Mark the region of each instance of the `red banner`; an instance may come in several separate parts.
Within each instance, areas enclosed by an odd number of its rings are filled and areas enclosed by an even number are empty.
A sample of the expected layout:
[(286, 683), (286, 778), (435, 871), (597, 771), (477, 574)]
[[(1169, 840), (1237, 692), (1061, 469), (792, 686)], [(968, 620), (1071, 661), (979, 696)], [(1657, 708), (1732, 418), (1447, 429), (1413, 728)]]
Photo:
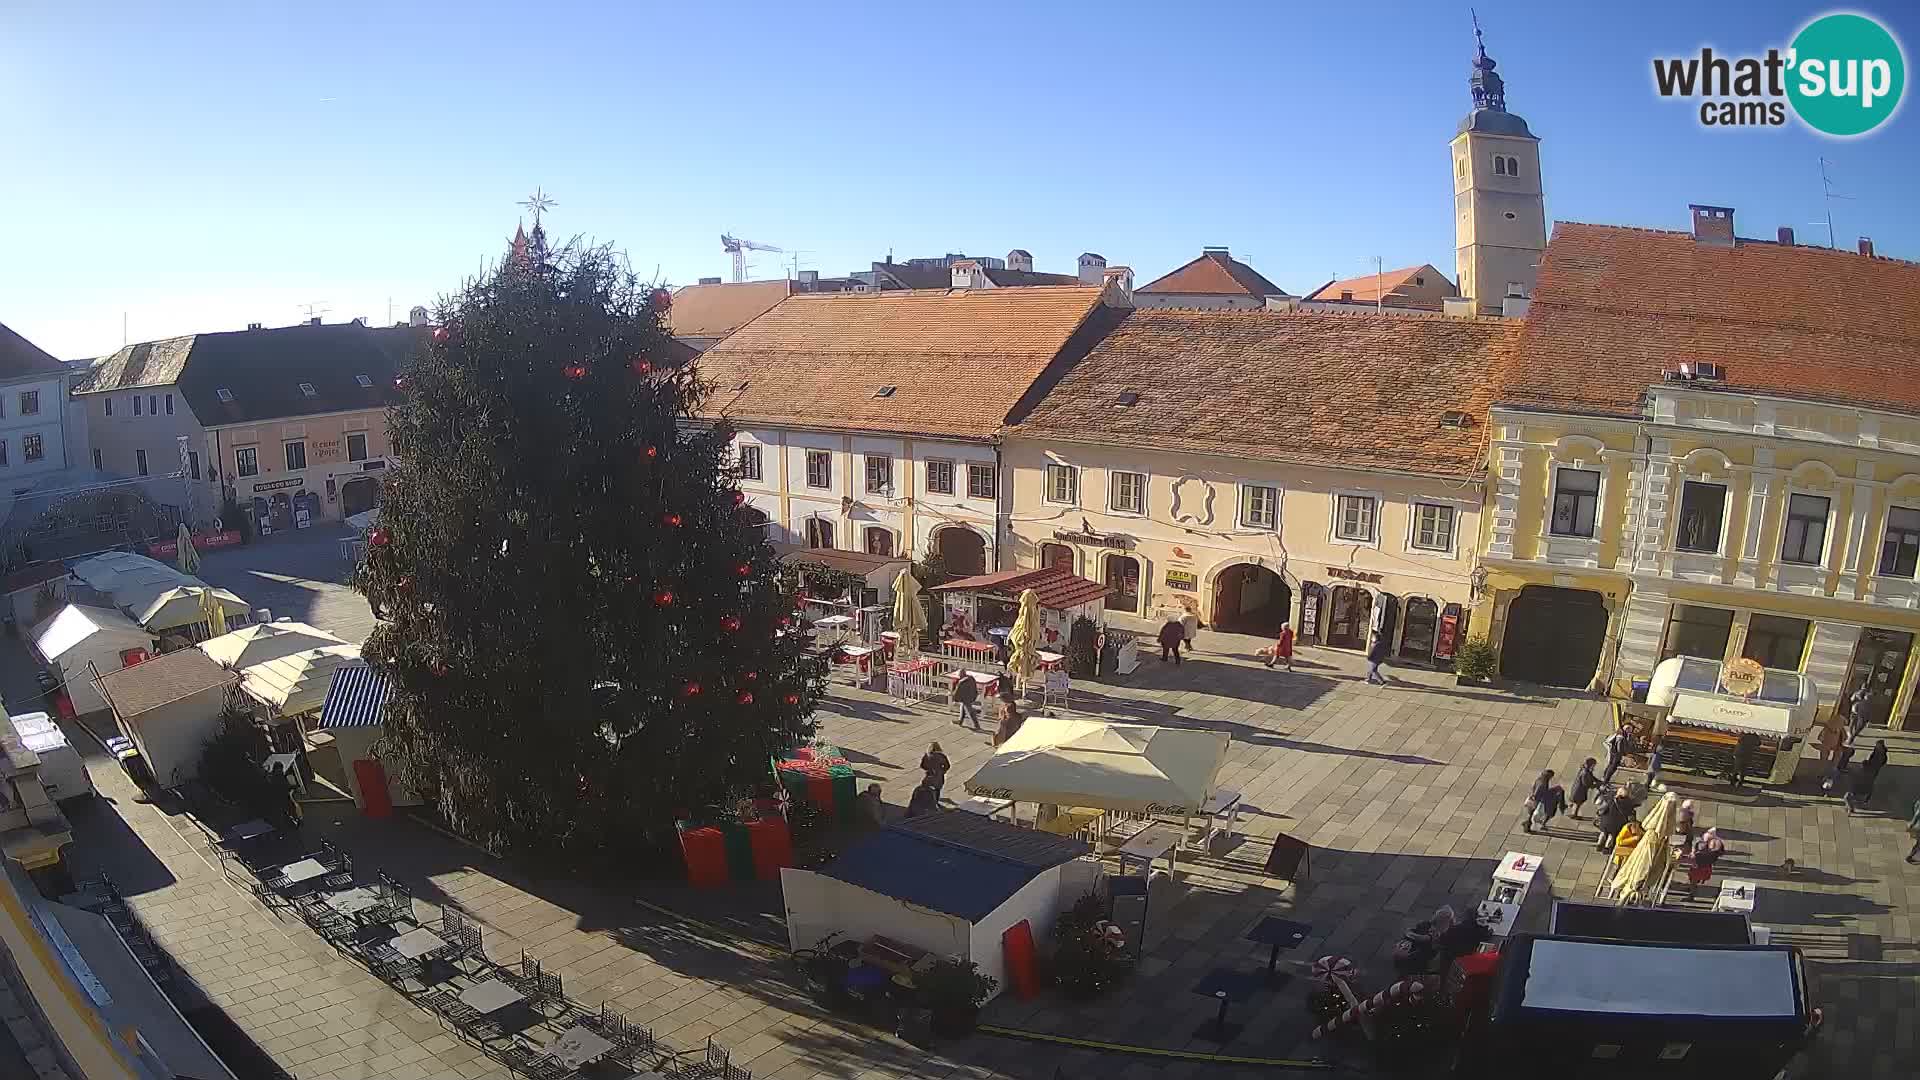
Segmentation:
[[(240, 532), (233, 530), (221, 532), (205, 532), (192, 534), (193, 543), (198, 551), (238, 544), (241, 540)], [(171, 560), (178, 554), (177, 541), (170, 540), (149, 545), (148, 555), (153, 558), (163, 560)]]

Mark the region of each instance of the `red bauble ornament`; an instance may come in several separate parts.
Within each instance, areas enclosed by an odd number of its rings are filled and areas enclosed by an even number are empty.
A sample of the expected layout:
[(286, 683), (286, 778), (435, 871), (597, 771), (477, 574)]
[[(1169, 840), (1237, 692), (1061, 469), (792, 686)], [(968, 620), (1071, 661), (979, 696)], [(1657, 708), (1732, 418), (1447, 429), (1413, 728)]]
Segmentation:
[(752, 564), (748, 562), (743, 562), (737, 565), (736, 570), (737, 575), (743, 578), (751, 576), (753, 569)]
[(446, 675), (448, 671), (447, 665), (440, 661), (436, 660), (430, 664), (430, 672), (437, 677), (442, 677)]
[(675, 601), (674, 593), (670, 590), (661, 590), (655, 594), (654, 599), (655, 606), (664, 607), (671, 606)]
[(756, 682), (758, 678), (758, 671), (748, 671), (743, 674), (743, 678), (749, 682)]
[(368, 540), (371, 545), (377, 547), (386, 547), (390, 541), (390, 536), (386, 528), (376, 527), (369, 532)]
[(408, 376), (404, 375), (396, 375), (393, 380), (394, 389), (399, 392), (404, 393), (409, 389), (410, 383)]
[(670, 310), (672, 302), (671, 292), (664, 288), (655, 288), (649, 296), (653, 307), (663, 313)]
[(682, 686), (682, 694), (688, 698), (699, 696), (702, 692), (702, 686), (697, 682), (691, 681)]
[(744, 705), (748, 705), (752, 704), (754, 700), (754, 696), (751, 691), (743, 689), (736, 694), (735, 699), (737, 704)]
[(787, 628), (791, 626), (792, 622), (791, 617), (783, 615), (778, 618), (777, 625), (781, 628)]
[(395, 586), (397, 591), (405, 592), (411, 589), (411, 578), (403, 576), (396, 581)]
[(666, 526), (672, 528), (679, 528), (683, 523), (683, 517), (675, 512), (662, 515), (662, 523)]
[(439, 344), (443, 344), (451, 340), (451, 331), (448, 327), (443, 325), (435, 328), (432, 333), (432, 337), (435, 343)]
[(657, 458), (659, 453), (658, 447), (650, 444), (643, 448), (642, 453), (643, 458), (650, 460)]
[(785, 703), (790, 706), (798, 705), (800, 701), (799, 695), (788, 693), (783, 699)]
[(643, 377), (649, 375), (652, 370), (652, 366), (650, 362), (643, 358), (634, 358), (630, 363), (629, 367), (634, 375)]
[(741, 619), (736, 616), (729, 615), (721, 618), (720, 623), (721, 628), (730, 633), (739, 631), (743, 625)]
[(587, 375), (589, 369), (583, 364), (576, 363), (567, 365), (562, 369), (563, 376), (572, 381), (578, 381)]
[(735, 490), (732, 496), (735, 507), (744, 506), (747, 497), (743, 491)]

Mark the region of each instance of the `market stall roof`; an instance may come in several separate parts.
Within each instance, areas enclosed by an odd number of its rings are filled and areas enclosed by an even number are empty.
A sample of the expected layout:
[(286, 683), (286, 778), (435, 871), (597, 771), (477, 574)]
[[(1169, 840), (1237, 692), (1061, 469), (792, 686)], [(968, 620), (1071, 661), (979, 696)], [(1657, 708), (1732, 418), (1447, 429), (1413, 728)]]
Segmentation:
[(1034, 589), (1043, 608), (1063, 610), (1103, 598), (1110, 592), (1109, 587), (1079, 576), (1059, 567), (1042, 567), (1034, 569), (1012, 569), (957, 580), (933, 587), (935, 592), (958, 591), (982, 592), (1017, 601), (1024, 589)]
[(1211, 792), (1231, 739), (1225, 732), (1033, 716), (965, 783), (968, 793), (1025, 802), (1181, 815), (1196, 813)]
[(357, 645), (341, 644), (305, 650), (243, 669), (241, 673), (241, 688), (258, 701), (276, 708), (281, 714), (291, 716), (319, 709), (323, 704), (335, 670), (341, 666), (359, 660), (360, 651)]
[[(205, 620), (200, 593), (211, 585), (158, 560), (126, 552), (108, 552), (73, 564), (72, 573), (90, 588), (104, 596), (129, 617), (150, 630), (161, 630)], [(223, 604), (238, 612), (248, 606), (241, 597), (222, 589), (213, 589)]]
[(148, 632), (115, 610), (98, 606), (69, 604), (39, 626), (34, 644), (42, 657), (49, 661), (55, 660), (82, 642), (100, 632), (121, 632), (146, 638)]
[(365, 663), (345, 663), (335, 669), (322, 706), (320, 724), (321, 729), (356, 727), (377, 727), (383, 724), (381, 713), (388, 694), (388, 683), (385, 676)]
[(882, 570), (890, 570), (909, 563), (910, 559), (900, 556), (883, 556), (839, 549), (811, 548), (799, 545), (778, 544), (774, 546), (780, 562), (790, 565), (814, 564), (865, 577)]
[(308, 624), (287, 620), (265, 623), (255, 623), (199, 643), (197, 647), (218, 662), (230, 668), (243, 669), (302, 651), (347, 643), (343, 639)]
[(376, 507), (356, 514), (345, 517), (345, 522), (358, 531), (364, 533), (378, 525), (381, 517), (380, 508)]
[(210, 589), (228, 610), (239, 612), (246, 610), (246, 603), (241, 597), (227, 590), (211, 587), (190, 579), (189, 583), (148, 591), (138, 586), (127, 593), (123, 605), (140, 624), (154, 630), (163, 630), (205, 621), (207, 616), (202, 593)]
[(1087, 844), (957, 810), (948, 810), (903, 821), (867, 836), (819, 871), (826, 876), (903, 902), (973, 922), (986, 917), (1043, 872), (1091, 851)]
[(155, 657), (144, 662), (101, 675), (99, 684), (117, 716), (125, 719), (202, 691), (233, 682), (235, 676), (198, 650), (188, 648)]

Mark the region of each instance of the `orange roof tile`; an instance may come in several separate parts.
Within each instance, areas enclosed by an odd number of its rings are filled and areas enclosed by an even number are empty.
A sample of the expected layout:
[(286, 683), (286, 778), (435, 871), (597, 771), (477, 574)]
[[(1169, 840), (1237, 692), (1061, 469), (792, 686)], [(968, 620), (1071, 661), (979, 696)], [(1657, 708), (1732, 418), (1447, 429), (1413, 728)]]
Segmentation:
[[(1520, 326), (1510, 320), (1364, 312), (1140, 310), (1134, 312), (1081, 362), (1059, 380), (1010, 431), (1010, 435), (1448, 477), (1477, 476), (1482, 464), (1484, 425), (1493, 369), (1513, 347)], [(1467, 414), (1472, 427), (1448, 427), (1441, 420), (1449, 410)]]
[(785, 278), (778, 280), (685, 286), (674, 293), (668, 320), (671, 332), (678, 337), (724, 337), (751, 321), (789, 295), (789, 284)]
[[(757, 424), (983, 439), (995, 437), (1008, 413), (1102, 304), (1100, 288), (1043, 287), (792, 295), (702, 355), (695, 366), (712, 391), (702, 411), (744, 425)], [(1104, 326), (1103, 319), (1080, 337), (1088, 337)], [(886, 397), (875, 396), (886, 386), (895, 388)]]
[(1711, 361), (1724, 365), (1726, 389), (1920, 413), (1920, 264), (1826, 249), (1741, 240), (1735, 247), (1703, 246), (1688, 233), (1560, 222), (1556, 224), (1515, 359), (1502, 376), (1495, 402), (1589, 413), (1639, 415), (1643, 394), (1679, 361)]
[(1039, 568), (1006, 570), (956, 580), (934, 587), (932, 592), (965, 591), (982, 592), (1015, 600), (1027, 589), (1033, 589), (1042, 607), (1058, 610), (1068, 609), (1109, 595), (1110, 587), (1076, 575), (1064, 568), (1048, 566)]
[[(1377, 299), (1394, 300), (1396, 292), (1406, 286), (1413, 286), (1415, 278), (1427, 273), (1437, 275), (1451, 290), (1452, 282), (1428, 263), (1370, 275), (1333, 281), (1315, 291), (1307, 299), (1321, 301), (1340, 301), (1344, 292), (1352, 292), (1352, 302), (1372, 303)], [(1438, 310), (1438, 305), (1432, 305), (1434, 310)]]
[(1272, 295), (1287, 295), (1285, 291), (1246, 264), (1234, 259), (1224, 249), (1204, 251), (1201, 256), (1136, 290), (1137, 292), (1212, 295), (1249, 295), (1257, 297)]

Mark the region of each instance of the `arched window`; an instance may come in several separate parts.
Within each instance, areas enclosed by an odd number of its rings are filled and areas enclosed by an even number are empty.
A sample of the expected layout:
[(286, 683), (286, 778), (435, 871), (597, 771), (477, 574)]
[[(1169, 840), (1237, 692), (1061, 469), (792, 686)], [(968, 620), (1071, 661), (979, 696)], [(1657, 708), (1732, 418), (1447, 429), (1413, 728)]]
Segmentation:
[(1075, 559), (1072, 549), (1063, 544), (1051, 543), (1042, 543), (1039, 548), (1037, 564), (1040, 567), (1055, 567), (1071, 572), (1075, 569)]
[(1136, 613), (1140, 610), (1140, 584), (1141, 574), (1139, 561), (1131, 556), (1109, 553), (1104, 558), (1105, 583), (1111, 590), (1105, 599), (1105, 609)]
[(807, 518), (806, 527), (806, 540), (808, 548), (821, 549), (830, 549), (835, 547), (833, 525), (831, 521), (817, 517)]
[(867, 554), (890, 557), (894, 554), (893, 531), (885, 527), (871, 526), (864, 531), (865, 550)]
[(1495, 155), (1494, 160), (1495, 171), (1496, 175), (1507, 175), (1507, 160), (1505, 156), (1501, 155)]

